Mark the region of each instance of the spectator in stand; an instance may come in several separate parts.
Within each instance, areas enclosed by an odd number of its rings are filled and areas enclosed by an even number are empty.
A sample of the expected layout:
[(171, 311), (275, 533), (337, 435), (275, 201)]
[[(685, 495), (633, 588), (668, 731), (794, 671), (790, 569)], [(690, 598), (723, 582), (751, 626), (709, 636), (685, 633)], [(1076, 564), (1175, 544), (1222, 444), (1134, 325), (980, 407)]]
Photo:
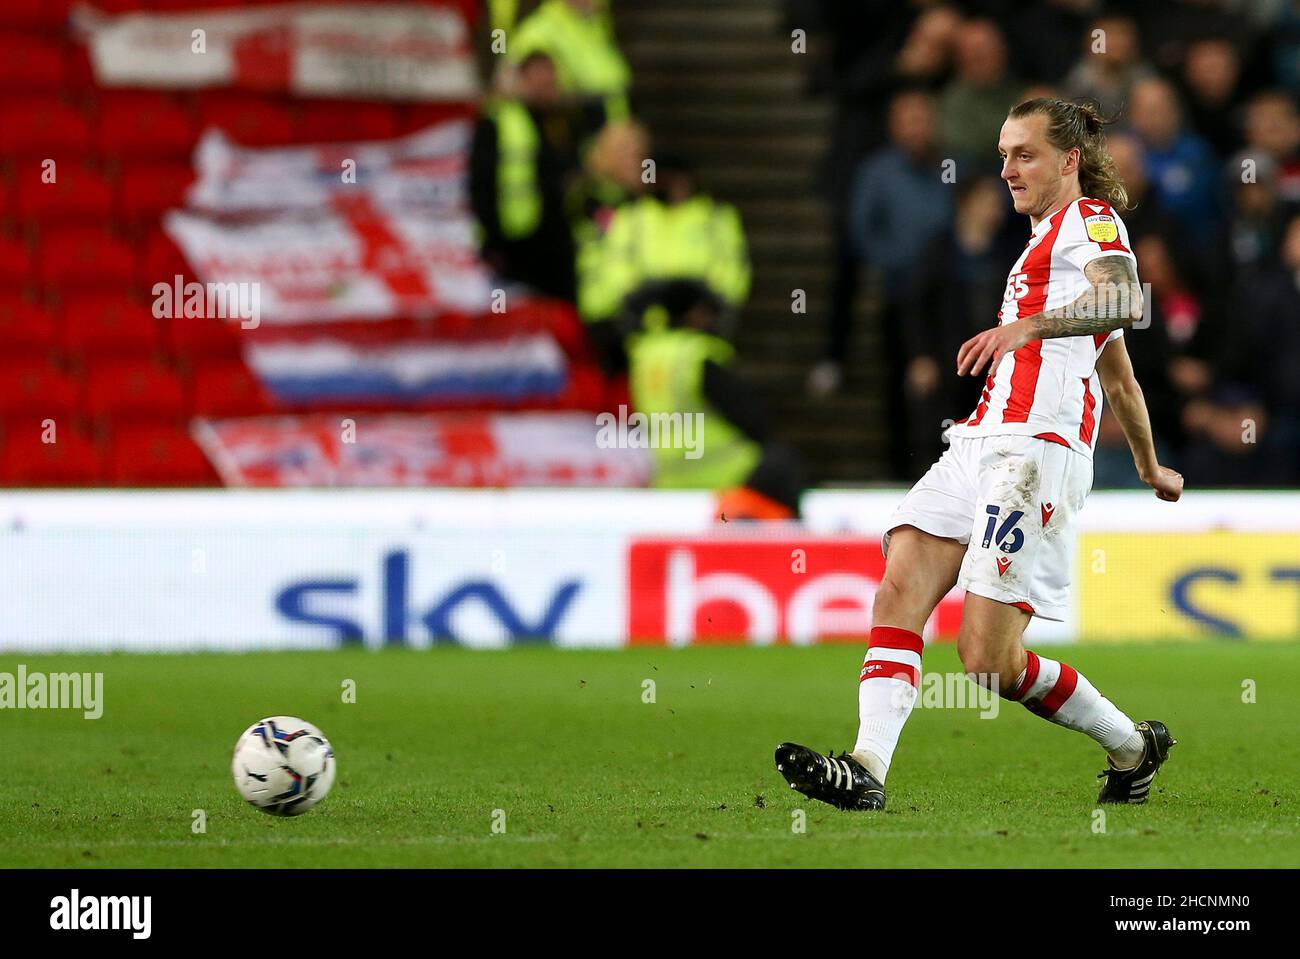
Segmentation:
[(1225, 228), (1226, 240), (1220, 247), (1221, 257), (1227, 261), (1231, 275), (1238, 282), (1244, 282), (1249, 276), (1270, 265), (1276, 265), (1286, 223), (1295, 211), (1295, 205), (1284, 203), (1278, 191), (1279, 166), (1270, 154), (1254, 150), (1255, 155), (1240, 153), (1225, 165), (1225, 190), (1229, 205)]
[[(860, 280), (860, 257), (853, 240), (849, 211), (854, 179), (865, 155), (880, 148), (888, 139), (888, 105), (899, 90), (920, 89), (937, 93), (949, 77), (952, 46), (961, 23), (960, 13), (946, 4), (933, 5), (919, 13), (894, 1), (872, 2), (861, 6), (833, 0), (821, 0), (821, 21), (830, 32), (834, 63), (844, 65), (832, 74), (835, 108), (831, 144), (824, 165), (825, 192), (831, 204), (836, 254), (831, 284), (828, 329), (846, 334), (852, 323)], [(824, 396), (837, 390), (842, 380), (842, 359), (834, 342), (838, 334), (832, 333), (828, 358), (815, 365), (807, 384), (813, 396)], [(877, 37), (875, 44), (863, 45), (863, 39)]]
[(573, 303), (576, 294), (574, 238), (565, 204), (565, 192), (578, 169), (577, 132), (569, 114), (563, 107), (554, 64), (547, 54), (533, 52), (518, 66), (518, 98), (495, 98), (486, 105), (476, 127), (470, 158), (469, 183), (471, 204), (481, 230), (481, 256), (502, 279), (526, 284), (542, 293)]
[(1149, 79), (1138, 82), (1132, 89), (1131, 122), (1146, 151), (1146, 171), (1153, 191), (1163, 207), (1179, 224), (1191, 241), (1201, 243), (1211, 242), (1216, 234), (1220, 218), (1218, 207), (1218, 163), (1208, 144), (1199, 136), (1185, 127), (1176, 92), (1170, 83), (1162, 79)]
[(905, 387), (909, 406), (909, 477), (918, 476), (943, 450), (943, 425), (968, 416), (978, 401), (982, 384), (978, 378), (953, 376), (951, 366), (963, 342), (993, 325), (1006, 287), (1008, 264), (1014, 262), (1023, 248), (1023, 231), (1015, 236), (1002, 228), (1008, 220), (1006, 189), (997, 177), (959, 177), (955, 190), (956, 209), (952, 226), (935, 237), (919, 258), (918, 272), (904, 323), (907, 359)]
[(1246, 141), (1245, 156), (1258, 158), (1261, 153), (1266, 153), (1277, 162), (1277, 188), (1282, 200), (1292, 203), (1300, 202), (1300, 118), (1292, 95), (1274, 89), (1256, 95), (1247, 106), (1245, 127)]
[(683, 158), (661, 153), (656, 160), (654, 188), (617, 208), (600, 243), (585, 262), (579, 305), (586, 321), (595, 324), (611, 322), (617, 325), (605, 328), (624, 334), (671, 320), (681, 321), (681, 315), (702, 304), (716, 316), (715, 324), (724, 331), (734, 322), (750, 291), (750, 267), (743, 227), (737, 209), (698, 190), (693, 170)]
[(938, 109), (938, 142), (945, 156), (957, 159), (960, 168), (962, 161), (977, 163), (996, 154), (990, 150), (1010, 108), (1018, 102), (1025, 85), (1008, 73), (1006, 41), (1000, 28), (991, 19), (967, 20), (958, 32), (955, 47), (956, 74), (942, 92)]
[(545, 0), (506, 35), (506, 52), (510, 63), (519, 63), (535, 52), (545, 53), (556, 63), (561, 88), (566, 95), (600, 102), (607, 120), (625, 119), (629, 114), (628, 91), (631, 80), (630, 70), (617, 44), (607, 3), (603, 0)]
[(1129, 16), (1108, 14), (1096, 18), (1084, 36), (1084, 52), (1063, 83), (1069, 96), (1092, 99), (1097, 102), (1103, 114), (1109, 117), (1123, 116), (1131, 98), (1131, 90), (1137, 83), (1156, 77), (1155, 71), (1141, 56), (1137, 25)]
[(768, 418), (758, 409), (754, 395), (737, 379), (730, 368), (736, 351), (720, 333), (727, 324), (718, 298), (700, 296), (691, 282), (671, 281), (661, 286), (656, 296), (665, 310), (664, 320), (628, 336), (630, 398), (635, 411), (652, 417), (698, 417), (702, 424), (694, 452), (664, 444), (651, 449), (655, 464), (654, 485), (660, 488), (710, 489), (720, 493), (719, 511), (722, 521), (797, 519), (806, 481), (801, 460), (791, 449), (770, 439)]
[(1209, 144), (1220, 158), (1230, 155), (1240, 142), (1238, 119), (1234, 115), (1241, 76), (1241, 57), (1235, 45), (1227, 39), (1213, 38), (1195, 41), (1187, 49), (1182, 76), (1183, 95), (1188, 106), (1188, 115), (1192, 126)]
[(1238, 286), (1232, 335), (1223, 339), (1215, 384), (1207, 398), (1189, 403), (1183, 411), (1183, 423), (1192, 440), (1185, 459), (1188, 481), (1204, 485), (1260, 486), (1293, 485), (1300, 481), (1300, 325), (1300, 215), (1288, 222), (1278, 264), (1267, 267)]
[[(882, 363), (886, 377), (887, 420), (896, 428), (891, 429), (890, 465), (892, 474), (900, 479), (910, 472), (905, 423), (904, 368), (907, 361), (903, 332), (914, 279), (927, 245), (950, 223), (953, 186), (942, 181), (941, 159), (935, 148), (935, 109), (932, 95), (914, 90), (897, 94), (890, 108), (891, 144), (865, 159), (856, 176), (849, 207), (849, 224), (856, 255), (872, 276), (878, 309), (876, 318), (883, 342)], [(833, 316), (824, 366), (830, 365), (833, 379), (838, 383), (848, 350), (851, 316)], [(823, 373), (815, 368), (814, 379)]]
[[(650, 139), (644, 127), (635, 121), (625, 120), (608, 123), (597, 136), (584, 161), (584, 176), (571, 197), (577, 253), (578, 290), (585, 293), (599, 287), (604, 240), (619, 208), (642, 195), (647, 187), (643, 165), (650, 155)], [(603, 368), (610, 374), (621, 372), (623, 366), (622, 331), (610, 316), (593, 316), (587, 311), (582, 311), (589, 337)]]

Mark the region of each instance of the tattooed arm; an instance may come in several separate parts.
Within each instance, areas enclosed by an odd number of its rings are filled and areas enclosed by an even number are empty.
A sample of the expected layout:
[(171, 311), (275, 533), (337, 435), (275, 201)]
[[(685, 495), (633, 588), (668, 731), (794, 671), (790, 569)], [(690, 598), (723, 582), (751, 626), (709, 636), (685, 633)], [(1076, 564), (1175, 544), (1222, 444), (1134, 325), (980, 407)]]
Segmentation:
[(1083, 295), (1073, 302), (1057, 309), (1036, 314), (1023, 321), (1029, 325), (1031, 333), (1030, 340), (1103, 333), (1130, 326), (1143, 315), (1143, 303), (1134, 261), (1125, 256), (1112, 255), (1095, 258), (1085, 266), (1084, 273), (1092, 285)]
[(1091, 285), (1081, 296), (1071, 303), (985, 331), (967, 341), (960, 349), (957, 361), (957, 374), (978, 375), (987, 363), (989, 371), (995, 370), (1004, 353), (1012, 352), (1033, 341), (1061, 337), (1108, 333), (1118, 328), (1130, 326), (1143, 315), (1143, 302), (1134, 261), (1127, 256), (1109, 255), (1092, 260), (1083, 269)]

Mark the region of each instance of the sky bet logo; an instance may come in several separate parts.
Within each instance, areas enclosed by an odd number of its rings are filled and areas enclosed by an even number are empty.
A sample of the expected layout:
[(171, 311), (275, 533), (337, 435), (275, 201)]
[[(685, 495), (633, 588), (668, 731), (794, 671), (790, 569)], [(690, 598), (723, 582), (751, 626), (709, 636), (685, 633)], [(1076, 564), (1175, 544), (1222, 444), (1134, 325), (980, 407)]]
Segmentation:
[[(460, 643), (453, 626), (453, 615), (463, 607), (476, 605), (494, 619), (511, 643), (553, 643), (557, 629), (582, 586), (574, 579), (561, 581), (538, 616), (526, 617), (489, 578), (460, 580), (423, 611), (412, 607), (410, 596), (410, 558), (406, 550), (387, 552), (382, 561), (380, 604), (382, 641), (393, 646), (409, 643), (413, 626), (423, 626), (433, 643)], [(357, 578), (303, 580), (286, 586), (276, 595), (275, 608), (289, 621), (332, 629), (340, 644), (363, 644), (367, 637), (360, 619), (324, 612), (322, 607), (338, 608), (338, 597), (357, 597), (362, 591)]]

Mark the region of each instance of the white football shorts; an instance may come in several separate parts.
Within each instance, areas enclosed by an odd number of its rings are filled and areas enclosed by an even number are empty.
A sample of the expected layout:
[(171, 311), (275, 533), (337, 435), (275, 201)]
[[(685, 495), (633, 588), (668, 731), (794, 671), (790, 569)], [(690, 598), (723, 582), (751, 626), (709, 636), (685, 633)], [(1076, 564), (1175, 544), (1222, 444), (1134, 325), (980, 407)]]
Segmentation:
[[(957, 583), (962, 589), (993, 600), (1019, 606), (1036, 616), (1057, 622), (1066, 618), (1072, 561), (1076, 542), (1075, 520), (1092, 486), (1092, 460), (1058, 443), (1027, 436), (994, 435), (952, 438), (950, 446), (906, 496), (889, 521), (889, 532), (907, 524), (936, 536), (955, 539), (967, 547)], [(881, 544), (887, 556), (889, 533)]]

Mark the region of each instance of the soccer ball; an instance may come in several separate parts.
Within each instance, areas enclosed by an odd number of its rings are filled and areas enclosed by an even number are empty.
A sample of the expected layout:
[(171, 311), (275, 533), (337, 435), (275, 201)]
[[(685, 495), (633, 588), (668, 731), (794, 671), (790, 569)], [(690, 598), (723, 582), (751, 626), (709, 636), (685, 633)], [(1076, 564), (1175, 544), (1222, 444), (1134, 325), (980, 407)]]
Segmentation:
[(331, 745), (318, 728), (298, 718), (286, 716), (274, 716), (255, 723), (242, 734), (236, 744), (232, 761), (232, 772), (237, 790), (248, 803), (271, 815), (294, 816), (307, 812), (321, 801), (330, 792), (336, 773), (336, 763)]

